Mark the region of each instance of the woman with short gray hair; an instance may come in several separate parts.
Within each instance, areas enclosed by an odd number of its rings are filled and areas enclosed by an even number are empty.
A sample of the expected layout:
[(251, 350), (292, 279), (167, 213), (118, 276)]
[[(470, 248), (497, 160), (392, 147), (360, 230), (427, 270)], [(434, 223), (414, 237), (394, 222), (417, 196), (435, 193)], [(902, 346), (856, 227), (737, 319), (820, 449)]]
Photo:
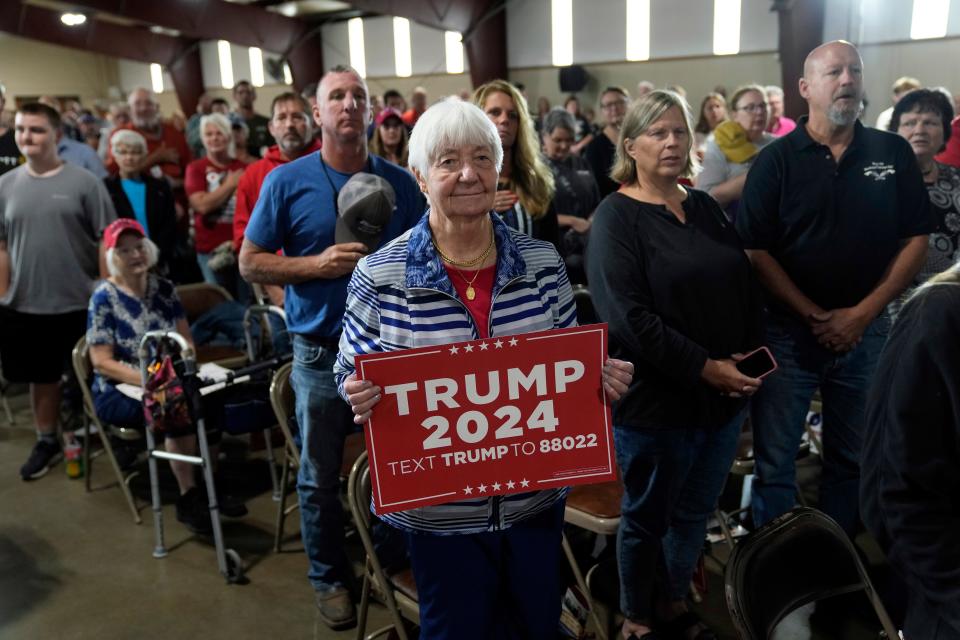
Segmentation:
[(156, 263), (156, 271), (163, 276), (169, 276), (173, 262), (177, 234), (175, 201), (168, 181), (154, 177), (141, 169), (143, 161), (147, 154), (147, 141), (140, 133), (127, 129), (119, 129), (109, 138), (110, 151), (118, 166), (118, 175), (105, 177), (104, 182), (118, 216), (137, 220), (153, 243), (159, 250), (159, 259)]
[[(613, 418), (617, 460), (625, 486), (617, 544), (624, 637), (644, 638), (655, 630), (668, 638), (708, 639), (717, 637), (687, 609), (685, 598), (704, 539), (707, 521), (713, 511), (735, 454), (748, 398), (762, 382), (739, 371), (735, 365), (742, 355), (761, 347), (760, 301), (752, 270), (737, 234), (709, 194), (679, 185), (678, 178), (691, 176), (696, 168), (690, 111), (684, 99), (671, 91), (653, 91), (635, 102), (626, 114), (617, 145), (613, 178), (622, 184), (619, 191), (606, 197), (594, 215), (586, 266), (599, 319), (609, 323), (611, 354), (637, 364), (637, 374), (623, 399), (614, 406)], [(658, 580), (661, 565), (667, 575)]]
[[(431, 207), (416, 226), (375, 253), (360, 260), (349, 285), (339, 354), (334, 369), (343, 397), (350, 402), (358, 425), (367, 421), (383, 390), (373, 381), (357, 380), (354, 363), (356, 355), (576, 326), (575, 307), (563, 263), (552, 245), (512, 229), (492, 210), (503, 153), (497, 128), (478, 107), (453, 97), (432, 106), (419, 119), (410, 138), (409, 165)], [(420, 607), (421, 639), (555, 638), (560, 612), (558, 565), (566, 488), (463, 499), (440, 505), (380, 515), (388, 524), (406, 531)], [(632, 364), (607, 359), (603, 381), (609, 399), (617, 399), (632, 376)]]
[(219, 246), (225, 256), (232, 255), (233, 220), (236, 198), (236, 189), (246, 165), (235, 157), (235, 145), (230, 120), (222, 114), (212, 113), (201, 118), (200, 123), (201, 140), (207, 155), (190, 163), (186, 169), (184, 186), (194, 217), (193, 222), (197, 261), (206, 282), (223, 286), (236, 298), (243, 298), (247, 285), (240, 279), (235, 259), (231, 262), (225, 260), (226, 267), (218, 272), (210, 267), (210, 259)]
[(586, 284), (586, 276), (583, 265), (583, 255), (587, 241), (591, 215), (600, 201), (599, 187), (587, 161), (571, 152), (575, 137), (576, 123), (572, 115), (562, 108), (554, 108), (544, 116), (541, 134), (545, 158), (554, 175), (555, 191), (553, 204), (557, 213), (560, 230), (560, 252), (564, 259), (571, 281), (576, 284)]

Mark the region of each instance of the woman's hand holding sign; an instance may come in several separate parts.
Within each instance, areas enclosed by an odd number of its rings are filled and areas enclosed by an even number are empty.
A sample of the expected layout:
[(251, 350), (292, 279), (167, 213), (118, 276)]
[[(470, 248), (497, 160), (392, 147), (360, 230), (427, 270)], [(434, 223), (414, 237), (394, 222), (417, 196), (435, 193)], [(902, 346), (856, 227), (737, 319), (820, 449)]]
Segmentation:
[(363, 424), (369, 419), (373, 408), (380, 400), (382, 396), (381, 388), (366, 380), (358, 380), (355, 373), (347, 377), (344, 383), (344, 389), (348, 397), (354, 416), (354, 423)]
[(627, 389), (632, 380), (634, 372), (634, 365), (629, 362), (612, 358), (608, 358), (605, 362), (603, 369), (603, 387), (608, 402), (614, 402), (620, 399)]

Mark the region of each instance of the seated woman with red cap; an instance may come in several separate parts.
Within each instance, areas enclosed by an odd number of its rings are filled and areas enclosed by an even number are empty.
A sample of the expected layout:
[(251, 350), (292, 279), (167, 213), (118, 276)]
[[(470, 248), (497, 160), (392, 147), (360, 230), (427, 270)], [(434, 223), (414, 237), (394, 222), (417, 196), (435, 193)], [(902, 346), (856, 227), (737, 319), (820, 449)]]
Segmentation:
[[(141, 383), (138, 354), (139, 343), (146, 332), (156, 330), (176, 331), (192, 343), (190, 330), (183, 307), (171, 282), (150, 272), (158, 259), (158, 247), (148, 238), (138, 221), (122, 217), (109, 225), (104, 233), (107, 266), (110, 277), (99, 284), (92, 294), (88, 310), (88, 327), (86, 337), (95, 373), (92, 388), (95, 411), (102, 421), (117, 426), (142, 429), (146, 423), (141, 402), (121, 393), (116, 384), (127, 383), (139, 387)], [(212, 529), (205, 494), (195, 483), (193, 465), (172, 460), (170, 464), (181, 493), (176, 505), (177, 519), (195, 533), (206, 533)], [(194, 434), (165, 438), (166, 451), (197, 456), (197, 440)]]

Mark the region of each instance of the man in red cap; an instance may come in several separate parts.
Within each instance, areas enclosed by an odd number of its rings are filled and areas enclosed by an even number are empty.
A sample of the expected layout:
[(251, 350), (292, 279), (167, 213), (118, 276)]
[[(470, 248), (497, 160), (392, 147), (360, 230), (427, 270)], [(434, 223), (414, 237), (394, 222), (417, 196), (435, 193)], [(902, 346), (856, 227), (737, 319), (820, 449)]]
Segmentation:
[[(291, 91), (279, 95), (274, 99), (271, 107), (272, 115), (269, 125), (270, 134), (276, 139), (277, 144), (269, 148), (264, 157), (247, 167), (237, 187), (233, 226), (234, 249), (238, 254), (243, 241), (244, 233), (259, 196), (264, 179), (274, 168), (320, 149), (321, 143), (313, 138), (310, 107), (302, 97)], [(283, 287), (263, 284), (264, 289), (273, 303), (279, 306), (283, 306)]]
[(105, 276), (105, 268), (98, 242), (105, 227), (117, 217), (103, 182), (84, 169), (61, 160), (56, 149), (61, 125), (59, 112), (45, 104), (31, 103), (21, 106), (15, 118), (15, 140), (27, 162), (0, 177), (0, 357), (7, 380), (29, 383), (38, 440), (20, 473), (24, 481), (39, 478), (63, 457), (57, 434), (61, 378), (72, 349), (86, 327), (87, 304), (97, 276)]

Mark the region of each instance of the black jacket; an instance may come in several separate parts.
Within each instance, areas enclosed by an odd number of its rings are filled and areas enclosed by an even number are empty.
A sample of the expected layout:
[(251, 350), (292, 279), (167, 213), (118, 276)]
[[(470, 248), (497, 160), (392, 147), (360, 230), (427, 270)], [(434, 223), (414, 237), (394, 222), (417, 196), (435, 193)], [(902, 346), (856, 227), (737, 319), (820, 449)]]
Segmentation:
[(904, 633), (907, 638), (960, 637), (960, 285), (940, 284), (922, 291), (904, 306), (892, 330), (874, 376), (867, 404), (860, 494), (863, 519), (889, 557), (890, 564), (908, 583), (911, 596)]
[[(169, 185), (166, 181), (146, 174), (141, 176), (146, 185), (146, 208), (147, 222), (150, 239), (157, 245), (160, 254), (157, 266), (159, 273), (168, 274), (173, 259), (177, 233), (175, 201)], [(134, 210), (124, 191), (120, 176), (110, 176), (105, 179), (105, 184), (119, 218), (135, 218)]]

